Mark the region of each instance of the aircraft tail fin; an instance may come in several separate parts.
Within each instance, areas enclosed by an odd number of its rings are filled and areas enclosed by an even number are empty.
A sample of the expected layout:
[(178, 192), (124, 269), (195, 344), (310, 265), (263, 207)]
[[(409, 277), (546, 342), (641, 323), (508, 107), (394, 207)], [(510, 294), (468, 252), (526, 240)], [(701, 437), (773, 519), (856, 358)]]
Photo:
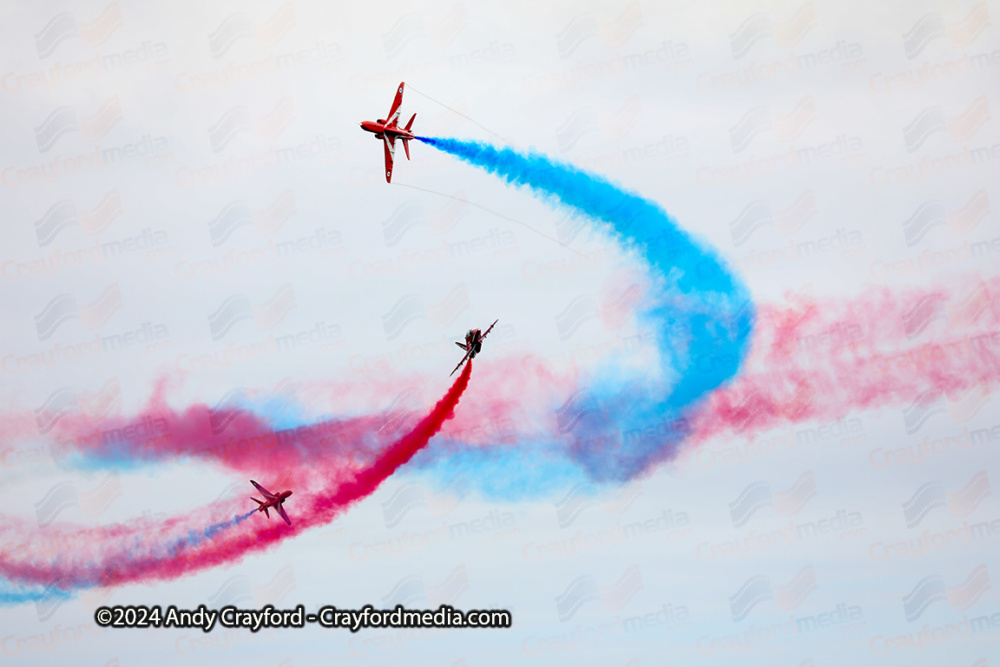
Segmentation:
[(250, 498), (255, 501), (259, 505), (263, 505), (263, 501), (260, 500), (253, 497)]
[(406, 139), (401, 139), (405, 152), (406, 156), (408, 160), (410, 159), (410, 155), (408, 145), (408, 140)]
[(467, 350), (466, 346), (462, 343), (458, 342), (455, 342), (455, 344), (464, 350)]
[(269, 516), (268, 507), (265, 506), (264, 508), (265, 516), (269, 518)]
[(410, 131), (412, 127), (414, 120), (416, 116), (416, 113), (414, 113), (404, 129), (407, 131)]

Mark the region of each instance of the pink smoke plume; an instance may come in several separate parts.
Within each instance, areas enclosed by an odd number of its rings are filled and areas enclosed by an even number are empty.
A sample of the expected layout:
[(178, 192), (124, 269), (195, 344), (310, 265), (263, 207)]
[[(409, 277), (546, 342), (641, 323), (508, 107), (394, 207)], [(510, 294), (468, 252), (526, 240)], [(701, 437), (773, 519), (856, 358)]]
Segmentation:
[(761, 326), (743, 373), (729, 385), (714, 393), (697, 415), (695, 439), (700, 440), (725, 432), (750, 435), (791, 422), (836, 420), (853, 410), (879, 408), (887, 406), (929, 404), (943, 397), (955, 399), (974, 392), (987, 394), (1000, 383), (1000, 278), (968, 282), (956, 290), (874, 290), (861, 299), (834, 301), (803, 298), (792, 308), (761, 307), (759, 313)]
[[(291, 473), (283, 479), (298, 485), (295, 506), (289, 506), (294, 525), (262, 520), (244, 523), (253, 513), (234, 515), (232, 502), (212, 504), (195, 518), (175, 517), (162, 521), (140, 520), (93, 529), (56, 526), (33, 530), (25, 521), (0, 516), (0, 575), (15, 583), (40, 585), (65, 590), (149, 580), (165, 580), (224, 563), (238, 562), (245, 555), (264, 550), (307, 529), (327, 523), (375, 490), (426, 445), (453, 413), (469, 383), (472, 367), (471, 361), (426, 417), (385, 448), (374, 447), (371, 442), (350, 440), (363, 434), (371, 420), (354, 420), (335, 424), (327, 423), (301, 431), (309, 437), (291, 439), (289, 447), (261, 448), (260, 452), (228, 458), (221, 454), (220, 460), (242, 470), (279, 470), (287, 466)], [(148, 420), (171, 419), (178, 435), (192, 438), (154, 456), (189, 454), (219, 455), (219, 449), (208, 446), (213, 440), (207, 408), (202, 406), (177, 414), (166, 414), (165, 409), (129, 423), (137, 429)], [(242, 414), (238, 434), (247, 438), (266, 438), (264, 425)], [(332, 442), (323, 442), (323, 433), (338, 433)], [(323, 462), (348, 464), (343, 466), (317, 464), (317, 454)]]

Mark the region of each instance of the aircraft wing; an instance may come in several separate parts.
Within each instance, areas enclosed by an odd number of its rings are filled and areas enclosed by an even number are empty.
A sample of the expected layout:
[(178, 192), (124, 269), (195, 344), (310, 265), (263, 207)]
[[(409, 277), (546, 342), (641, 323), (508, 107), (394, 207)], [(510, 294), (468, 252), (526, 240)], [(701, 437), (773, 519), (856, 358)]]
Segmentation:
[(271, 493), (265, 489), (256, 482), (254, 480), (250, 480), (257, 490), (264, 495), (267, 500), (270, 500), (275, 498), (274, 494)]
[(495, 325), (498, 321), (498, 319), (497, 318), (490, 326), (482, 335), (480, 339), (481, 340), (485, 338)]
[(386, 118), (386, 124), (391, 126), (397, 124), (399, 113), (399, 109), (401, 105), (404, 88), (404, 82), (401, 82), (398, 87), (395, 97), (388, 115)]
[(277, 512), (286, 523), (290, 526), (291, 522), (288, 516), (283, 508), (282, 504), (278, 504), (274, 506)]
[(385, 156), (385, 174), (387, 183), (391, 181), (391, 177), (394, 159), (394, 142), (387, 137), (383, 135)]
[(451, 373), (450, 376), (454, 374), (466, 361), (469, 357), (471, 353), (471, 350), (469, 350)]

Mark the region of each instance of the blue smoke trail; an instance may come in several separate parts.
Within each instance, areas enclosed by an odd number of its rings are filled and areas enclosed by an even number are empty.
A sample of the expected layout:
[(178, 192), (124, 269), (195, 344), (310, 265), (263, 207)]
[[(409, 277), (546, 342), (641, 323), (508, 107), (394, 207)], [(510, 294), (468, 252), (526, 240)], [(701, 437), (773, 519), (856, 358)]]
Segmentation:
[(640, 314), (641, 323), (653, 329), (661, 360), (659, 381), (645, 386), (627, 382), (608, 367), (560, 409), (561, 432), (573, 439), (572, 456), (595, 480), (622, 481), (630, 479), (657, 462), (671, 459), (688, 433), (690, 412), (713, 390), (736, 375), (747, 352), (755, 320), (755, 310), (748, 291), (717, 254), (690, 237), (659, 205), (618, 187), (600, 177), (535, 153), (526, 154), (481, 143), (445, 138), (416, 137), (420, 141), (481, 168), (516, 186), (527, 186), (549, 204), (567, 207), (595, 221), (624, 247), (644, 257), (656, 282), (654, 296)]
[(43, 588), (36, 586), (23, 586), (4, 580), (0, 580), (0, 607), (9, 606), (33, 602), (37, 603), (41, 602), (64, 601), (71, 599), (74, 595), (68, 591), (54, 587)]
[(236, 526), (245, 521), (259, 510), (254, 509), (244, 514), (236, 515), (231, 519), (218, 522), (210, 525), (199, 531), (191, 528), (185, 536), (175, 540), (173, 543), (166, 547), (166, 552), (172, 555), (176, 555), (181, 549), (193, 548), (210, 539), (220, 532), (229, 528)]

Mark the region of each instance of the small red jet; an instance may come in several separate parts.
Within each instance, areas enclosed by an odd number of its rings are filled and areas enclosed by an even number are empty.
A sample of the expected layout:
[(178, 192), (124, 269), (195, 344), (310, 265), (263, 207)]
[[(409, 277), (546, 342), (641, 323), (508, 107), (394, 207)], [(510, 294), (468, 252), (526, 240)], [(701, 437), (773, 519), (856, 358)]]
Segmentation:
[(482, 350), (482, 341), (492, 329), (498, 320), (495, 320), (484, 333), (479, 329), (472, 329), (468, 331), (465, 337), (465, 343), (455, 342), (456, 345), (466, 351), (465, 355), (450, 375), (453, 375), (466, 361), (474, 358)]
[(415, 138), (411, 130), (416, 115), (415, 112), (403, 129), (398, 126), (399, 110), (402, 100), (405, 82), (401, 82), (399, 86), (387, 118), (376, 121), (363, 121), (360, 125), (363, 130), (374, 133), (376, 138), (384, 141), (385, 173), (387, 183), (391, 181), (395, 147), (393, 142), (397, 139), (401, 140), (408, 160), (410, 159), (408, 141)]
[(293, 493), (290, 489), (277, 494), (273, 494), (254, 481), (250, 480), (254, 487), (265, 497), (265, 502), (252, 497), (253, 500), (258, 503), (259, 507), (257, 511), (263, 511), (269, 519), (268, 507), (273, 508), (289, 526), (291, 522), (281, 504)]

